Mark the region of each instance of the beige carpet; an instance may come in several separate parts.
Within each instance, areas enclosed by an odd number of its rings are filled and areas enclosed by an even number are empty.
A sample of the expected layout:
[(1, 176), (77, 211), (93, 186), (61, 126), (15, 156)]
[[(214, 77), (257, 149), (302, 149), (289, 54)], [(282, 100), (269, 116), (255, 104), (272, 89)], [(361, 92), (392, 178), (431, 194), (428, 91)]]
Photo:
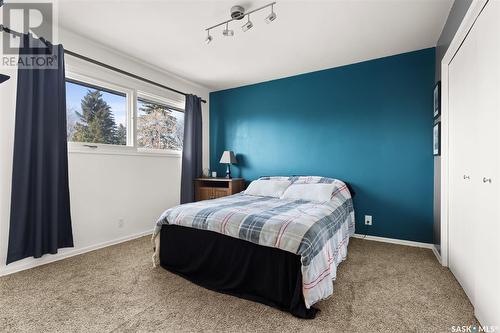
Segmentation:
[(452, 325), (467, 325), (475, 323), (472, 307), (461, 288), (448, 269), (441, 267), (430, 250), (355, 239), (350, 240), (348, 259), (340, 265), (334, 296), (318, 304), (321, 311), (315, 320), (302, 320), (270, 307), (203, 289), (161, 268), (151, 268), (151, 254), (148, 236), (139, 239), (0, 278), (0, 332), (28, 331), (33, 332), (142, 332), (158, 331), (165, 332), (225, 331), (232, 332), (450, 332)]

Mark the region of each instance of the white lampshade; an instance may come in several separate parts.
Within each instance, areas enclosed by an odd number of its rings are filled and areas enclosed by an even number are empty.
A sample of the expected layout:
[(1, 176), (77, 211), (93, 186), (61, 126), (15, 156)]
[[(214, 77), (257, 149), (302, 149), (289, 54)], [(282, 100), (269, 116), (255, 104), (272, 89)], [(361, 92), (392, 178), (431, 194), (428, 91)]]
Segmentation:
[(236, 164), (237, 162), (237, 160), (233, 151), (224, 151), (220, 160), (220, 163), (231, 164)]

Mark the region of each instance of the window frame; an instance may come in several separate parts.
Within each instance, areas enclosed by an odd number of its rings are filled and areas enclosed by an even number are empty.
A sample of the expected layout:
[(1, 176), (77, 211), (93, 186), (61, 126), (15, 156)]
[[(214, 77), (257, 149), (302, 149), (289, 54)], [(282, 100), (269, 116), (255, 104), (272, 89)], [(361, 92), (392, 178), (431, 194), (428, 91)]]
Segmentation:
[(106, 80), (98, 79), (92, 76), (84, 74), (78, 71), (70, 70), (66, 69), (65, 76), (65, 80), (78, 84), (89, 85), (97, 89), (101, 88), (106, 92), (124, 94), (126, 99), (127, 129), (127, 145), (122, 145), (68, 141), (68, 153), (100, 154), (117, 155), (156, 156), (161, 156), (182, 157), (182, 150), (140, 148), (137, 144), (137, 118), (138, 114), (137, 105), (139, 99), (144, 99), (163, 104), (179, 112), (185, 112), (183, 102), (171, 99), (147, 92), (142, 89), (137, 88), (114, 83)]

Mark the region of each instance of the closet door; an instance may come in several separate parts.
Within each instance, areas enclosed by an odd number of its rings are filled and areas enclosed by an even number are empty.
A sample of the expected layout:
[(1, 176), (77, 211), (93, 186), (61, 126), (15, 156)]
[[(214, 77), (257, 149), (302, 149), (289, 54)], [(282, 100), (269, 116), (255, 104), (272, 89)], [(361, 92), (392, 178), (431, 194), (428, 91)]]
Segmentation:
[(476, 101), (478, 113), (479, 126), (478, 133), (480, 144), (475, 148), (479, 151), (478, 175), (480, 179), (474, 181), (479, 185), (477, 213), (474, 221), (476, 238), (474, 243), (476, 255), (472, 269), (475, 273), (474, 294), (474, 299), (473, 303), (476, 316), (483, 325), (496, 326), (500, 327), (500, 216), (500, 195), (499, 191), (500, 181), (499, 164), (500, 148), (500, 119), (499, 115), (500, 111), (500, 2), (490, 0), (475, 23), (477, 46), (476, 54), (478, 59), (476, 67), (477, 79), (474, 83), (477, 91)]
[(474, 273), (473, 269), (475, 256), (473, 252), (474, 235), (477, 228), (474, 222), (477, 220), (475, 193), (477, 189), (479, 176), (474, 172), (477, 161), (477, 149), (478, 143), (476, 134), (477, 110), (477, 100), (475, 94), (475, 69), (477, 65), (475, 49), (476, 49), (476, 39), (469, 35), (462, 45), (449, 66), (449, 169), (450, 173), (449, 222), (449, 267), (465, 291), (472, 303), (474, 299)]

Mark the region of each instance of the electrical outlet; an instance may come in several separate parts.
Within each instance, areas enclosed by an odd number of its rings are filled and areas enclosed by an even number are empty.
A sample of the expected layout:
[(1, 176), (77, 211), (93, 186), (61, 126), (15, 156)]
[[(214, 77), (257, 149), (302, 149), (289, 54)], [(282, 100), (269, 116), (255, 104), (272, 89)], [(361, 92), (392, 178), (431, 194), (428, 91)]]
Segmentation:
[(372, 223), (372, 216), (370, 215), (365, 215), (365, 225), (370, 225), (371, 227)]
[(125, 223), (123, 218), (122, 218), (120, 219), (119, 219), (118, 223), (118, 227), (121, 228), (123, 228), (124, 224)]

